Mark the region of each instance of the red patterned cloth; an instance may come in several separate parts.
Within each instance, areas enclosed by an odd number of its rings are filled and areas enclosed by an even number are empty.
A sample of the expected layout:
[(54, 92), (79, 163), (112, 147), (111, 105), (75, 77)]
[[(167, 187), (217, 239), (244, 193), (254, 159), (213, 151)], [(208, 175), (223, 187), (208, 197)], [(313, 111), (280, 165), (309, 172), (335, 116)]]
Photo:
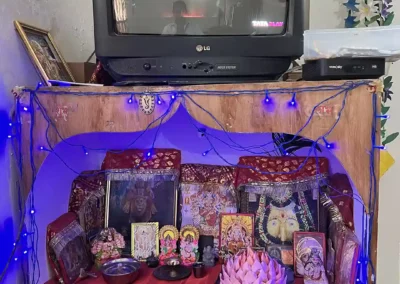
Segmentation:
[(356, 236), (353, 231), (352, 231), (341, 222), (333, 223), (330, 226), (330, 238), (332, 239), (333, 247), (335, 251), (335, 284), (351, 283), (355, 283), (356, 277), (356, 272), (357, 264), (359, 256), (360, 245), (358, 240)]
[(81, 268), (87, 271), (91, 269), (93, 263), (92, 262), (91, 256), (86, 245), (86, 237), (82, 227), (79, 225), (76, 213), (69, 212), (61, 216), (53, 222), (48, 225), (47, 230), (46, 242), (47, 254), (48, 259), (54, 274), (55, 279), (66, 284), (73, 284), (79, 277)]
[(337, 206), (343, 218), (343, 222), (352, 230), (354, 231), (354, 208), (353, 191), (349, 180), (347, 174), (335, 174), (330, 177), (329, 181), (330, 189), (330, 193), (329, 195), (332, 200)]
[(218, 245), (220, 213), (237, 213), (237, 195), (234, 189), (234, 174), (235, 170), (233, 167), (195, 164), (186, 164), (181, 166), (181, 207), (182, 221), (181, 226), (189, 225), (193, 225), (200, 229), (200, 235), (209, 236), (213, 236), (216, 245)]
[[(329, 161), (325, 158), (318, 158), (318, 168), (317, 166), (315, 158), (309, 157), (302, 168), (301, 166), (307, 158), (305, 157), (267, 157), (263, 156), (259, 157), (253, 156), (248, 156), (246, 157), (241, 157), (239, 161), (239, 165), (250, 167), (257, 169), (259, 171), (249, 168), (237, 168), (237, 172), (236, 187), (248, 184), (254, 182), (278, 183), (304, 180), (317, 175), (317, 171), (321, 175), (328, 175), (329, 171)], [(263, 174), (258, 171), (264, 172), (287, 173), (289, 174)]]
[(140, 149), (131, 149), (120, 152), (118, 150), (114, 151), (107, 152), (107, 153), (102, 165), (102, 170), (123, 169), (139, 169), (137, 170), (146, 169), (174, 169), (179, 170), (181, 163), (181, 153), (179, 150), (171, 149), (160, 149), (156, 148), (151, 152), (151, 157), (147, 157), (148, 150)]
[(85, 232), (89, 239), (104, 227), (105, 203), (105, 196), (106, 182), (104, 173), (97, 171), (84, 171), (73, 181), (69, 203), (69, 212), (73, 212), (77, 214), (79, 218), (79, 221)]
[(228, 184), (233, 184), (235, 177), (235, 168), (226, 166), (205, 165), (199, 164), (185, 164), (181, 166), (181, 183), (205, 183)]
[[(178, 281), (165, 281), (157, 280), (153, 275), (154, 269), (149, 268), (143, 263), (140, 269), (140, 275), (138, 279), (133, 283), (138, 284), (172, 284), (170, 283), (179, 284), (215, 284), (219, 277), (219, 273), (221, 272), (221, 265), (219, 264), (212, 268), (206, 268), (207, 273), (205, 277), (198, 279), (194, 277), (193, 272), (190, 277), (186, 279)], [(97, 279), (89, 278), (77, 283), (81, 284), (107, 284), (103, 278), (100, 273), (97, 273), (98, 277)], [(52, 284), (58, 282), (53, 281), (49, 281), (45, 284)]]

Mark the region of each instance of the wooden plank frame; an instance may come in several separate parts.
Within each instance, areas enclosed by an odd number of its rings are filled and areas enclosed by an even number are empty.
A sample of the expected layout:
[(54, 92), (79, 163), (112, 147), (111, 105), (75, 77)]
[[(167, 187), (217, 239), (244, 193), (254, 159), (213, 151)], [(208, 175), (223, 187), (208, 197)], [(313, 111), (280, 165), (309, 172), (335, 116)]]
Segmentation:
[[(148, 87), (48, 87), (40, 89), (50, 93), (37, 93), (35, 99), (26, 92), (21, 97), (21, 104), (31, 106), (35, 109), (34, 114), (23, 113), (21, 118), (22, 128), (22, 152), (24, 164), (24, 173), (23, 180), (25, 197), (32, 187), (32, 172), (30, 162), (30, 149), (32, 149), (34, 167), (39, 170), (49, 152), (38, 149), (42, 146), (50, 149), (62, 140), (82, 133), (99, 132), (131, 132), (142, 131), (155, 119), (163, 113), (170, 100), (170, 95), (162, 95), (163, 107), (156, 106), (155, 111), (148, 116), (131, 104), (127, 104), (131, 92), (171, 92), (177, 89), (188, 92), (205, 91), (218, 91), (261, 90), (259, 94), (241, 94), (237, 96), (225, 96), (211, 95), (204, 92), (200, 94), (191, 94), (184, 104), (182, 98), (177, 98), (170, 111), (163, 121), (164, 124), (177, 110), (180, 105), (184, 106), (192, 117), (202, 124), (215, 129), (221, 128), (210, 115), (214, 116), (228, 132), (249, 133), (278, 132), (296, 134), (310, 117), (313, 107), (332, 96), (339, 91), (300, 92), (296, 96), (297, 108), (289, 110), (288, 103), (292, 98), (292, 93), (270, 94), (273, 104), (265, 105), (265, 94), (262, 90), (306, 88), (324, 86), (342, 86), (345, 81), (332, 81), (328, 82), (312, 82), (237, 84), (190, 86), (175, 88), (166, 86)], [(362, 85), (348, 92), (340, 120), (326, 139), (338, 146), (332, 151), (346, 170), (367, 207), (370, 196), (370, 156), (368, 152), (372, 149), (372, 125), (375, 120), (373, 103), (373, 94), (376, 88), (366, 85)], [(344, 100), (345, 92), (320, 105), (308, 124), (299, 135), (315, 140), (326, 133), (336, 121)], [(375, 208), (369, 208), (368, 211), (374, 211), (374, 229), (372, 238), (373, 262), (376, 268), (378, 200)], [(375, 174), (379, 185), (379, 150), (375, 154)], [(46, 136), (47, 121), (39, 108), (44, 110), (52, 126), (48, 130), (47, 141)], [(377, 128), (375, 145), (380, 145), (380, 127)], [(380, 114), (380, 102), (378, 98), (376, 107)], [(156, 127), (161, 121), (157, 121), (150, 127)], [(76, 92), (76, 94), (67, 94), (62, 92)]]

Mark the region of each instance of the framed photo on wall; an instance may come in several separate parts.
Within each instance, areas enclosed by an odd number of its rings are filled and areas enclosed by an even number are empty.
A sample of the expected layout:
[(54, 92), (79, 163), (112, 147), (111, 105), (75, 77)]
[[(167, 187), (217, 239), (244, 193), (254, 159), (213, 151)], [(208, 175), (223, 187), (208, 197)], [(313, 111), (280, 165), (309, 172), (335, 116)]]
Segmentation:
[(75, 82), (74, 78), (67, 64), (55, 44), (50, 32), (42, 29), (38, 28), (16, 21), (15, 20), (14, 24), (17, 31), (20, 36), (31, 59), (46, 86), (47, 85), (52, 85), (47, 81), (51, 80), (73, 82)]
[(177, 226), (177, 204), (179, 180), (179, 172), (176, 170), (163, 170), (159, 171), (153, 170), (133, 170), (125, 171), (115, 170), (107, 173), (106, 203), (105, 210), (105, 227), (113, 227), (124, 236), (126, 244), (126, 250), (129, 251), (131, 246), (131, 223), (144, 223), (155, 222), (159, 223), (160, 227), (167, 225)]
[(131, 255), (140, 261), (144, 261), (153, 254), (158, 257), (159, 253), (159, 224), (155, 222), (153, 223), (135, 223), (131, 224)]

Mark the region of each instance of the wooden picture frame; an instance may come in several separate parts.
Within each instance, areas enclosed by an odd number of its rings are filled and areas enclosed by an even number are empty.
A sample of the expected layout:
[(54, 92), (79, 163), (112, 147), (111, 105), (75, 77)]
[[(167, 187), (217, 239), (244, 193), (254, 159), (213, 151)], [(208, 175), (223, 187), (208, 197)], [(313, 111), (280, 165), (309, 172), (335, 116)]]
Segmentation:
[[(308, 271), (307, 273), (314, 273), (314, 271), (317, 275), (320, 270), (321, 274), (325, 273), (326, 257), (326, 239), (324, 233), (314, 232), (295, 232), (293, 237), (294, 241), (294, 271), (296, 276), (305, 276), (305, 272)], [(321, 263), (319, 264), (323, 267), (314, 269), (312, 268), (307, 268), (307, 265), (314, 266), (318, 259)], [(307, 276), (312, 279), (312, 274)]]
[(153, 252), (155, 257), (159, 255), (159, 225), (156, 221), (152, 223), (131, 223), (131, 255), (140, 261), (144, 262), (151, 254)]
[(23, 42), (26, 49), (35, 67), (43, 81), (44, 84), (50, 86), (49, 80), (76, 82), (67, 64), (56, 45), (49, 31), (38, 28), (18, 21), (14, 21), (14, 25)]
[[(230, 213), (221, 214), (220, 229), (219, 243), (220, 249), (225, 247), (234, 254), (238, 252), (240, 248), (251, 246), (249, 247), (253, 247), (254, 243), (254, 214)], [(231, 237), (236, 239), (231, 241), (227, 239), (231, 238)]]

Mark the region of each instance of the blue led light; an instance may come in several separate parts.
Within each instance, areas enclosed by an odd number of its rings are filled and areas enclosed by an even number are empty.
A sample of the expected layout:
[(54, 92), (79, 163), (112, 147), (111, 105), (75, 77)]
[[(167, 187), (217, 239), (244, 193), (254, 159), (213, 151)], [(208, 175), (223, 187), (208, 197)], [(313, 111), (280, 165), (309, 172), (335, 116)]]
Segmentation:
[(330, 149), (335, 149), (335, 143), (332, 143), (325, 139), (327, 138), (323, 137), (323, 142), (324, 140), (325, 146), (326, 148), (332, 150)]
[(375, 145), (374, 148), (376, 149), (383, 150), (387, 150), (387, 147), (382, 145), (381, 146), (379, 145)]
[(269, 93), (270, 92), (266, 91), (264, 102), (267, 104), (271, 104), (273, 102), (272, 99), (271, 97), (270, 99)]
[(291, 108), (295, 108), (297, 107), (296, 94), (297, 93), (293, 93), (292, 98), (288, 103), (288, 107)]
[(213, 149), (209, 149), (211, 150), (208, 150), (202, 153), (202, 157), (203, 155), (204, 157), (208, 155)]
[(32, 208), (30, 211), (31, 216), (32, 215), (35, 214), (36, 210), (35, 212), (35, 209)]
[(157, 97), (157, 104), (160, 105), (164, 102), (163, 101), (159, 95), (157, 95), (156, 99)]

